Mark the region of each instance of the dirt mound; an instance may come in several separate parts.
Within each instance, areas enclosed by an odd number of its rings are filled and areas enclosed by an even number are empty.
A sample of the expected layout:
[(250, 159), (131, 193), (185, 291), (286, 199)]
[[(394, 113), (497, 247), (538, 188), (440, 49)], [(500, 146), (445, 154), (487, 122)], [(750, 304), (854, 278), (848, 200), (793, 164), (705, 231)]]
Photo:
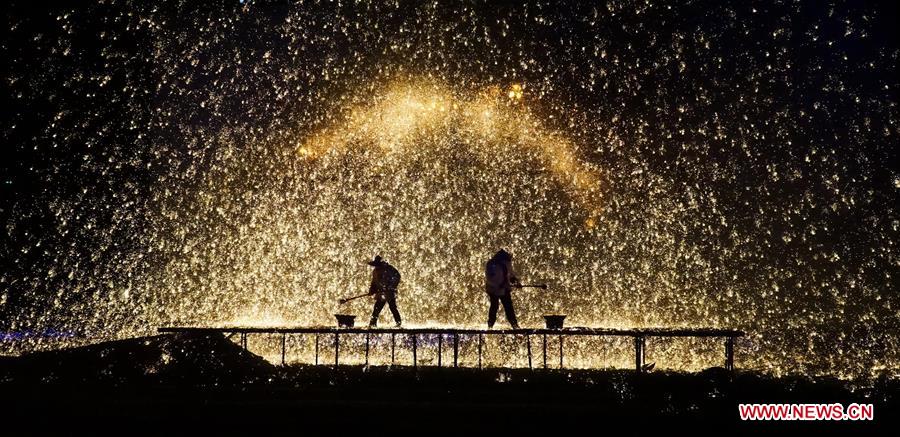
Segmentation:
[(260, 357), (244, 350), (220, 334), (203, 335), (191, 334), (169, 334), (100, 343), (82, 347), (35, 353), (16, 358), (6, 359), (0, 362), (0, 376), (3, 382), (12, 383), (89, 384), (93, 383), (118, 385), (188, 383), (194, 386), (238, 385), (255, 382), (268, 377), (273, 371), (273, 366)]

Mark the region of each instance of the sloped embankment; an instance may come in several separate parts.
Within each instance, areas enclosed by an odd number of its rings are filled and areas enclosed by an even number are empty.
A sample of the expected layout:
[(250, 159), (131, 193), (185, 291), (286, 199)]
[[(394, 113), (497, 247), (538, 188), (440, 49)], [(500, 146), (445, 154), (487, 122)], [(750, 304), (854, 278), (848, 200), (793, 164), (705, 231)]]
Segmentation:
[(208, 335), (172, 334), (114, 341), (67, 349), (34, 353), (15, 358), (9, 358), (0, 363), (0, 382), (19, 384), (56, 384), (67, 385), (90, 384), (112, 385), (171, 384), (185, 383), (194, 386), (228, 386), (252, 383), (269, 377), (274, 370), (273, 366), (260, 357), (243, 349), (220, 334)]

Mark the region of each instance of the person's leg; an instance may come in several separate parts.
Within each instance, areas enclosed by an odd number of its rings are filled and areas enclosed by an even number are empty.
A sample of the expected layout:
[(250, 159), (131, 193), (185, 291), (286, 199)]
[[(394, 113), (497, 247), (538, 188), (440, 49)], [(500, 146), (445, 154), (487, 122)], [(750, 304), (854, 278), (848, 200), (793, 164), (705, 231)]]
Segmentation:
[(490, 302), (488, 318), (488, 328), (492, 328), (495, 323), (498, 309), (499, 307), (499, 298), (492, 295), (488, 295)]
[(395, 322), (398, 327), (401, 325), (401, 316), (397, 307), (396, 300), (396, 295), (392, 292), (388, 297), (387, 303), (392, 314)]
[(370, 327), (377, 326), (377, 319), (385, 304), (385, 300), (383, 296), (379, 295), (376, 298), (371, 319), (369, 325)]
[(507, 294), (499, 299), (503, 305), (506, 317), (512, 328), (518, 329), (518, 325), (516, 316), (510, 294)]

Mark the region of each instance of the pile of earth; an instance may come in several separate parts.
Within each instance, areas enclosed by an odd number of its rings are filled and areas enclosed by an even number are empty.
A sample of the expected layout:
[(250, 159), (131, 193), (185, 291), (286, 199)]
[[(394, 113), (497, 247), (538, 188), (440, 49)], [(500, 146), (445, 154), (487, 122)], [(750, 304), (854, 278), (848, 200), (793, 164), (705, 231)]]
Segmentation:
[(222, 335), (169, 334), (107, 342), (87, 346), (28, 354), (18, 357), (4, 357), (0, 364), (0, 384), (26, 385), (33, 384), (72, 385), (119, 385), (182, 384), (196, 387), (213, 386), (230, 386), (255, 383), (269, 378), (275, 367), (260, 357), (245, 350)]

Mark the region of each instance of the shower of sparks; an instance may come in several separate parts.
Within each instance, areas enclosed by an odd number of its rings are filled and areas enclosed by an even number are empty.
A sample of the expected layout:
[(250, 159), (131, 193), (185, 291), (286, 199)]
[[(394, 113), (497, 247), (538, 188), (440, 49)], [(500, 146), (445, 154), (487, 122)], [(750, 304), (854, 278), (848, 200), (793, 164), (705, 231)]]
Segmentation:
[[(513, 84), (508, 99), (503, 99), (496, 86), (468, 96), (453, 95), (446, 87), (406, 84), (391, 88), (374, 98), (375, 103), (362, 108), (350, 108), (348, 117), (338, 117), (335, 126), (313, 134), (297, 148), (298, 155), (311, 160), (331, 156), (341, 156), (354, 146), (372, 145), (382, 152), (383, 165), (388, 172), (391, 167), (403, 167), (405, 159), (421, 159), (420, 153), (434, 153), (444, 147), (470, 154), (480, 172), (506, 173), (511, 179), (522, 173), (549, 172), (589, 213), (586, 223), (592, 226), (601, 208), (598, 172), (586, 163), (579, 162), (573, 144), (558, 133), (548, 131), (536, 117), (517, 104), (523, 97), (522, 85)], [(523, 157), (523, 163), (507, 162), (503, 154)]]
[[(523, 326), (541, 326), (543, 313), (567, 313), (567, 324), (610, 327), (726, 327), (746, 330), (752, 335), (738, 343), (739, 365), (779, 373), (795, 371), (851, 377), (896, 373), (900, 366), (897, 291), (900, 175), (896, 169), (898, 48), (888, 44), (891, 14), (851, 3), (819, 4), (612, 1), (604, 4), (533, 2), (518, 6), (477, 3), (263, 5), (250, 1), (194, 11), (191, 5), (109, 3), (36, 15), (10, 10), (2, 46), (8, 114), (2, 137), (15, 156), (3, 164), (4, 269), (0, 275), (0, 329), (11, 332), (76, 332), (67, 343), (150, 334), (158, 325), (331, 325), (338, 310), (367, 318), (372, 303), (364, 298), (339, 309), (336, 299), (366, 291), (370, 258), (378, 252), (403, 272), (398, 305), (411, 326), (483, 326), (487, 308), (482, 286), (482, 265), (497, 248), (509, 248), (524, 279), (551, 284), (550, 292), (520, 291), (514, 297)], [(703, 346), (660, 340), (649, 348), (673, 367), (692, 369), (712, 364)], [(622, 345), (573, 345), (572, 359), (602, 365), (618, 362)], [(10, 353), (59, 345), (59, 339), (1, 343)]]

